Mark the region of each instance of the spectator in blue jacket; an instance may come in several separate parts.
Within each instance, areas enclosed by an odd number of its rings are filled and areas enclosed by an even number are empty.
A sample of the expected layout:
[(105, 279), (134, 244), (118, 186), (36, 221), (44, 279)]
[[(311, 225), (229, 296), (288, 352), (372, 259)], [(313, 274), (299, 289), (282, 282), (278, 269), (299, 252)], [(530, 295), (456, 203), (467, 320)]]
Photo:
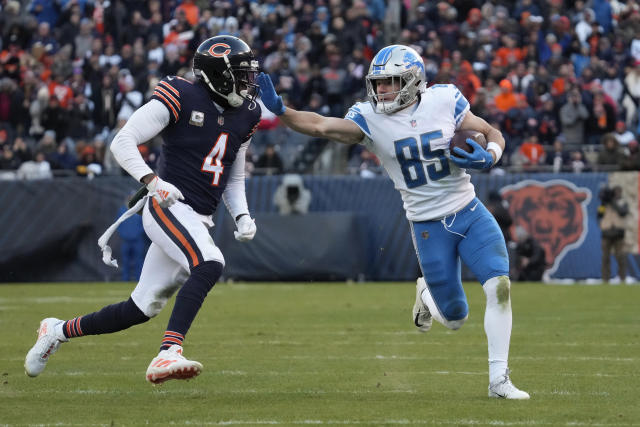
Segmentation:
[[(138, 281), (144, 260), (144, 257), (149, 243), (143, 228), (142, 219), (142, 215), (134, 215), (119, 225), (117, 231), (121, 239), (121, 254), (120, 258), (122, 262), (121, 268), (123, 281)], [(125, 203), (118, 211), (117, 218), (119, 218), (128, 208)]]

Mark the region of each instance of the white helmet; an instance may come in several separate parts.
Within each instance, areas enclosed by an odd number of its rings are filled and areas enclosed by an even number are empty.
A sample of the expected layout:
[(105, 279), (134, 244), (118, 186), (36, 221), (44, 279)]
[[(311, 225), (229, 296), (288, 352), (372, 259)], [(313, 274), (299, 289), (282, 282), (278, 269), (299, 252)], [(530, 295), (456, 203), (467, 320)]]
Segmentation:
[[(367, 94), (370, 102), (377, 113), (393, 113), (413, 103), (417, 98), (418, 94), (426, 88), (426, 77), (424, 64), (420, 55), (413, 49), (407, 46), (399, 45), (391, 45), (380, 50), (375, 56), (372, 61), (366, 78)], [(390, 101), (381, 100), (377, 94), (375, 80), (391, 78), (394, 85), (399, 82), (399, 90), (392, 92), (397, 95)]]

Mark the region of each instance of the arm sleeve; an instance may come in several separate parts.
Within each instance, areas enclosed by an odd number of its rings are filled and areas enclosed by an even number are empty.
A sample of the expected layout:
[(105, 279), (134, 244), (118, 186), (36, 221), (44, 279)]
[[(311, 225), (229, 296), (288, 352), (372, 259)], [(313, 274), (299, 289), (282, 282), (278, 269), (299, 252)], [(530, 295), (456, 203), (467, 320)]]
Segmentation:
[(222, 196), (224, 202), (228, 211), (234, 219), (241, 214), (249, 214), (248, 204), (247, 203), (245, 189), (245, 162), (246, 152), (250, 143), (250, 139), (241, 145), (234, 161), (231, 167), (231, 172), (225, 189)]
[(158, 134), (169, 124), (170, 118), (170, 113), (160, 101), (153, 99), (134, 112), (127, 122), (114, 138), (111, 144), (110, 149), (118, 163), (124, 169), (134, 178), (138, 181), (147, 174), (153, 173), (150, 167), (146, 164), (136, 146), (146, 142)]

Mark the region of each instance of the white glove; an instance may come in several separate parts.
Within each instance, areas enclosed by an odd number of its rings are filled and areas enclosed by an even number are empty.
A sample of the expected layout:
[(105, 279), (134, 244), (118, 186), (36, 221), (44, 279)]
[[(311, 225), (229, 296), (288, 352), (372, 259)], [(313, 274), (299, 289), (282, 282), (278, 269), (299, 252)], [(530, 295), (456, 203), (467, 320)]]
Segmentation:
[(160, 205), (163, 208), (171, 206), (178, 200), (184, 200), (184, 197), (178, 188), (172, 184), (161, 179), (156, 175), (153, 180), (146, 186), (149, 192)]
[(237, 241), (245, 242), (253, 239), (256, 233), (257, 229), (255, 224), (255, 220), (251, 218), (248, 214), (245, 214), (240, 217), (236, 223), (237, 231), (234, 231), (234, 235)]

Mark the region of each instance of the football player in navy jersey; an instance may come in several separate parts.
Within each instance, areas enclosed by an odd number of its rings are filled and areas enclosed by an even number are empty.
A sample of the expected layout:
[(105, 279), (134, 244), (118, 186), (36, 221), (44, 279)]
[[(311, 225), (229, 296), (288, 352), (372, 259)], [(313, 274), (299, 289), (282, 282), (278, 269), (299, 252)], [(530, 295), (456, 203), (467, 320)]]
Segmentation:
[[(256, 232), (256, 226), (249, 213), (245, 193), (245, 153), (260, 119), (260, 107), (255, 101), (258, 64), (249, 46), (240, 39), (230, 36), (218, 36), (205, 40), (198, 48), (192, 61), (196, 82), (170, 75), (158, 83), (149, 102), (139, 108), (113, 140), (111, 149), (117, 161), (131, 176), (145, 185), (149, 192), (142, 214), (145, 231), (152, 242), (146, 256), (140, 279), (128, 300), (107, 306), (98, 311), (65, 321), (54, 318), (41, 320), (36, 343), (26, 355), (25, 368), (27, 375), (34, 377), (42, 372), (49, 358), (63, 342), (75, 337), (116, 332), (147, 321), (159, 313), (173, 294), (179, 289), (173, 310), (157, 356), (150, 362), (145, 378), (156, 385), (170, 379), (187, 379), (197, 376), (202, 370), (201, 363), (186, 359), (182, 354), (182, 343), (206, 296), (220, 277), (224, 264), (224, 258), (208, 231), (213, 226), (212, 217), (222, 199), (236, 223), (235, 238), (240, 241), (252, 240)], [(136, 147), (161, 133), (164, 140), (157, 174), (146, 165)]]

